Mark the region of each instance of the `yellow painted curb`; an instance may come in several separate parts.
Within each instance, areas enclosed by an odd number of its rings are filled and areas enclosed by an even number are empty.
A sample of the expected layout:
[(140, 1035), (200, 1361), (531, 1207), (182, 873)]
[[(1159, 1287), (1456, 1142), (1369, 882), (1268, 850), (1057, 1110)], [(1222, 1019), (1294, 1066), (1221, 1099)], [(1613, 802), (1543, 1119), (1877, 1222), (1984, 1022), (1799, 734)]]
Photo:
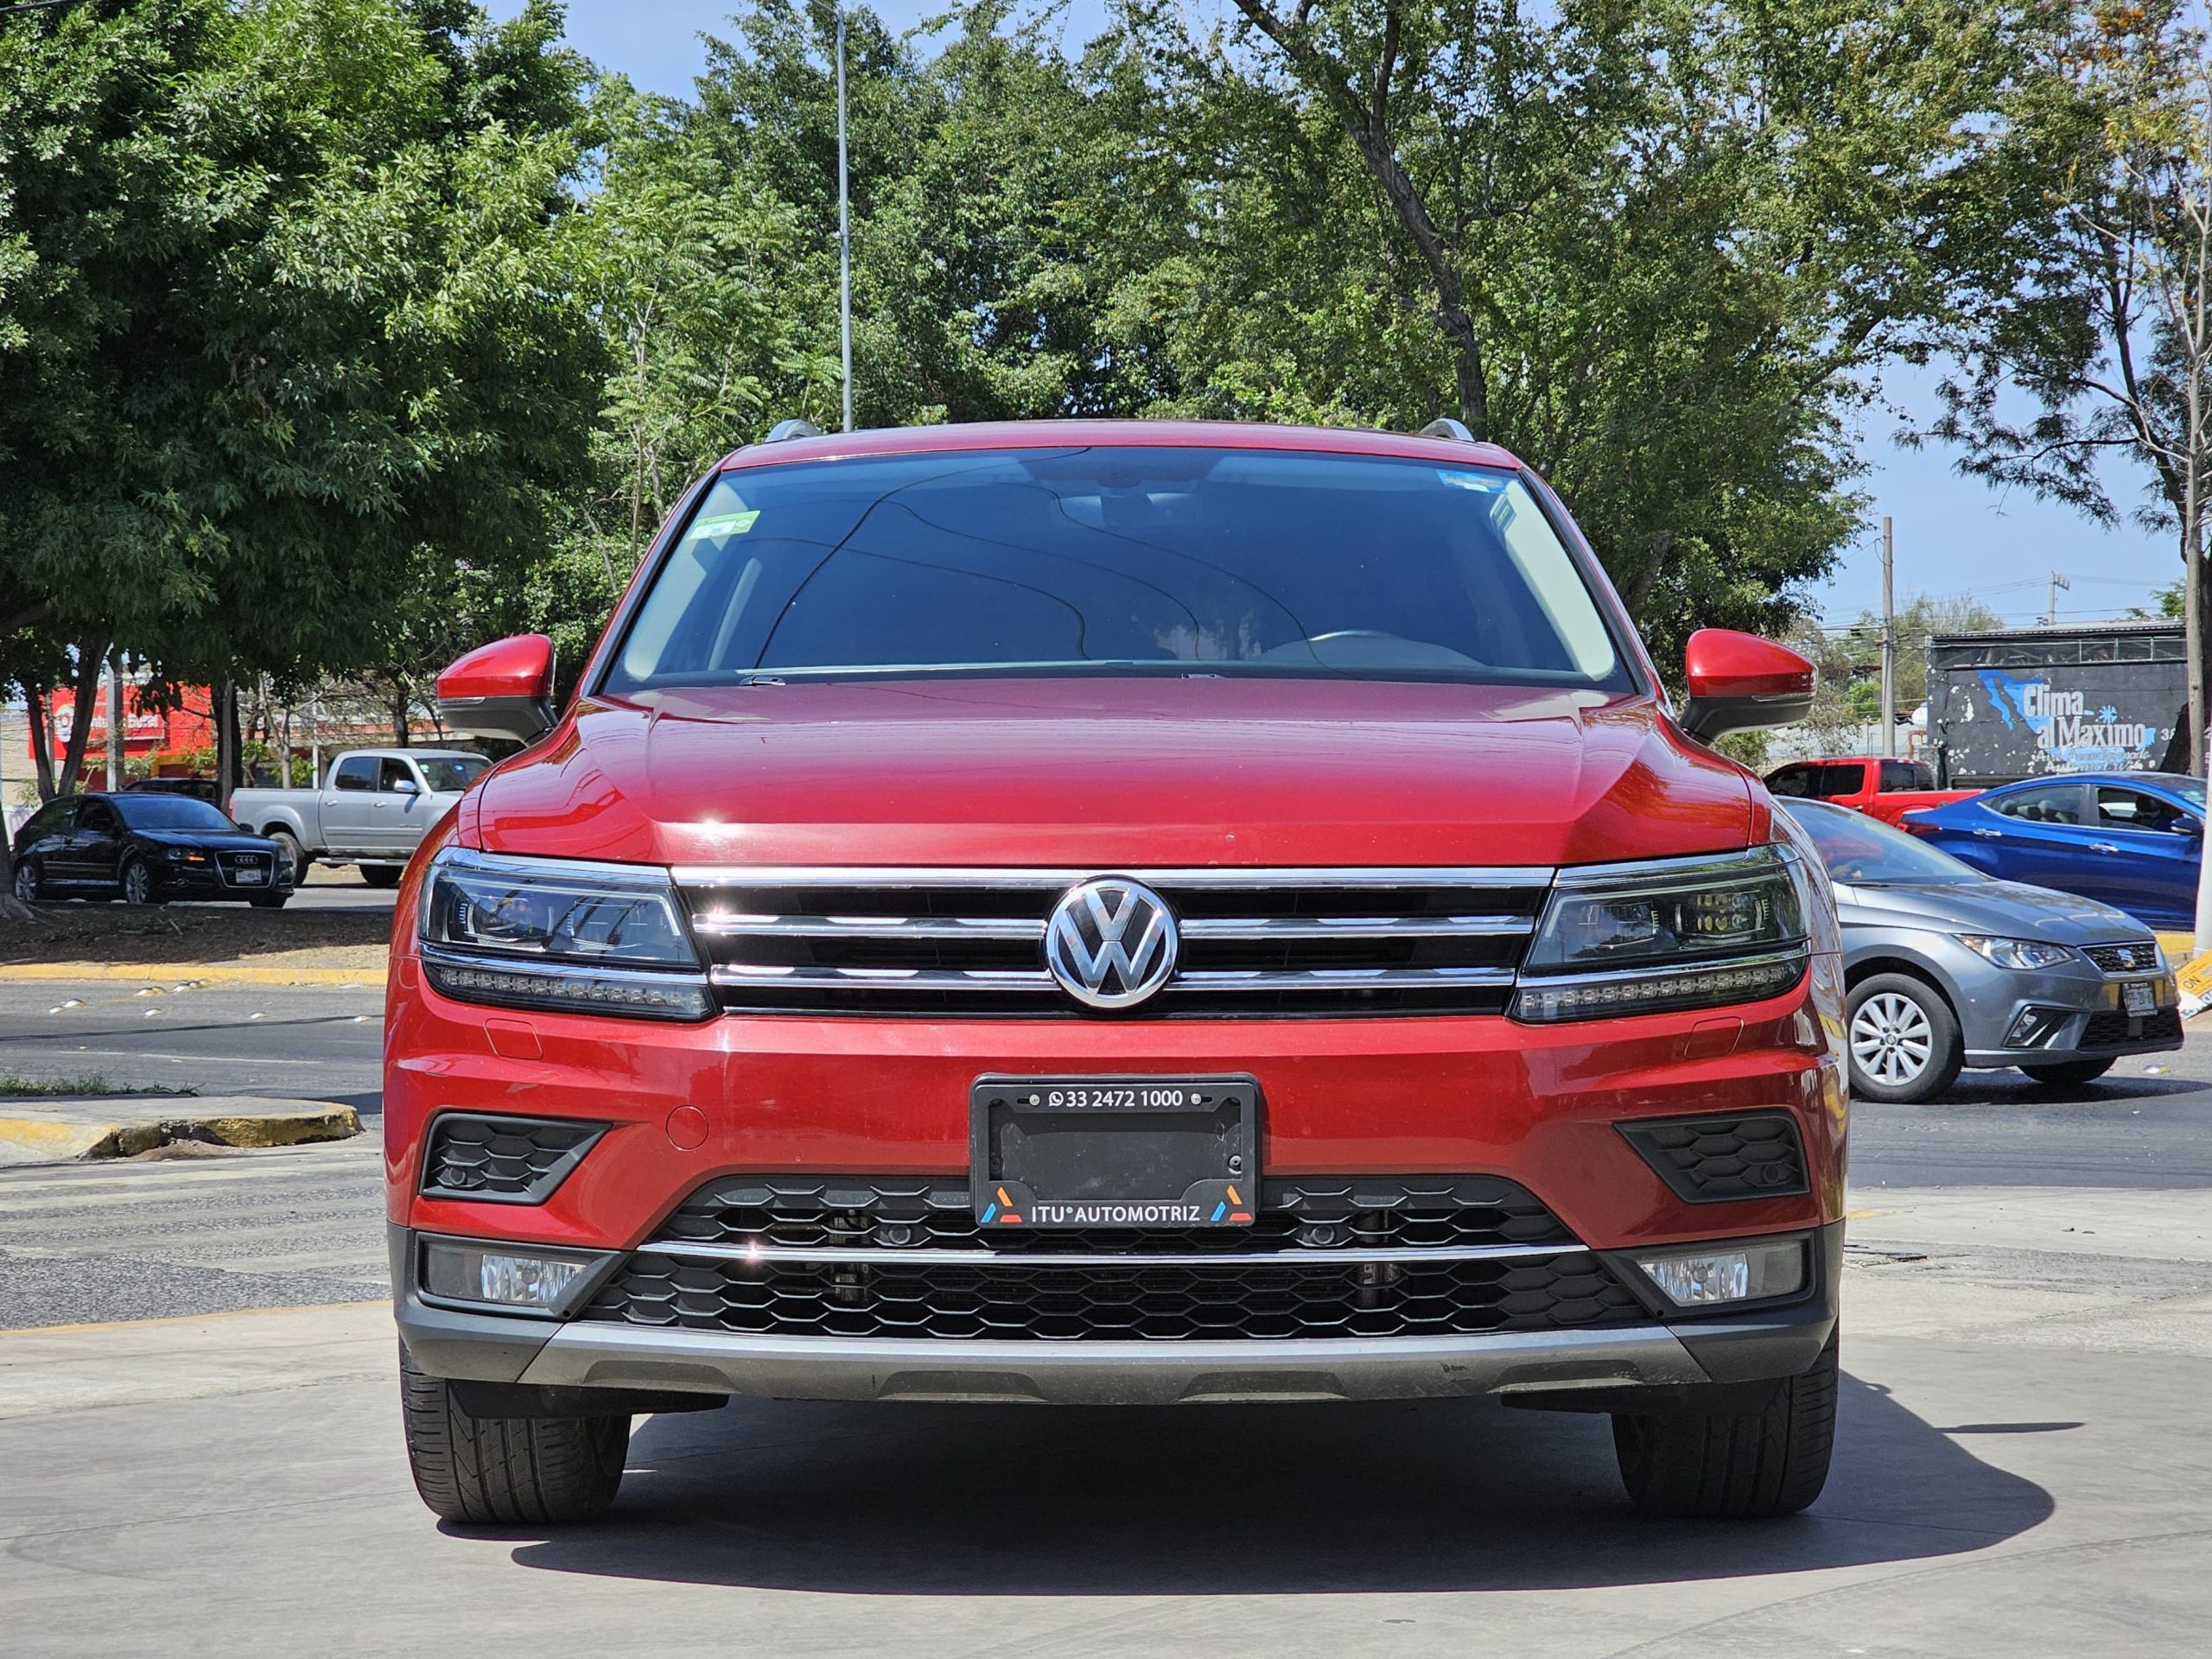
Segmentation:
[(265, 1148), (347, 1138), (363, 1132), (359, 1113), (352, 1107), (333, 1103), (302, 1103), (320, 1109), (263, 1116), (181, 1116), (82, 1123), (54, 1117), (0, 1117), (0, 1142), (19, 1147), (46, 1161), (81, 1160), (129, 1156), (178, 1141), (194, 1141), (244, 1148)]
[(126, 964), (78, 962), (0, 964), (0, 981), (59, 981), (117, 980), (149, 982), (229, 983), (333, 986), (382, 988), (387, 981), (384, 969), (298, 968), (263, 968), (193, 963)]

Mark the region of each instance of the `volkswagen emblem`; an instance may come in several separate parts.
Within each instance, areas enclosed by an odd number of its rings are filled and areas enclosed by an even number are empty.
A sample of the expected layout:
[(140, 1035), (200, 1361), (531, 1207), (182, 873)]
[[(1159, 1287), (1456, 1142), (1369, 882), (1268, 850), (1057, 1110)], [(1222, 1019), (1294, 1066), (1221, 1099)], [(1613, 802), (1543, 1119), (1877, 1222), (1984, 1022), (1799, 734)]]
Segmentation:
[(1056, 982), (1078, 1001), (1098, 1009), (1118, 1010), (1135, 1007), (1154, 995), (1174, 973), (1180, 938), (1173, 912), (1159, 894), (1138, 881), (1122, 877), (1100, 877), (1081, 882), (1061, 896), (1048, 921), (1045, 940), (1046, 963)]

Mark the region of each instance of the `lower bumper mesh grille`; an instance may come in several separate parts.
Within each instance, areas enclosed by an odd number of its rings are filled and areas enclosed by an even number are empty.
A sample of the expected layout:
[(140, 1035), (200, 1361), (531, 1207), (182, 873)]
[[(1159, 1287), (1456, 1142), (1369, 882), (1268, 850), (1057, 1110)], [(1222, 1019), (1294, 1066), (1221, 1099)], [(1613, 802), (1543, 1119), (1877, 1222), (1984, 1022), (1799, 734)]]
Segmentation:
[(1253, 1229), (1001, 1233), (975, 1225), (963, 1183), (875, 1178), (731, 1178), (698, 1193), (602, 1287), (581, 1317), (591, 1320), (751, 1335), (1060, 1341), (1393, 1338), (1640, 1324), (1649, 1316), (1626, 1287), (1524, 1190), (1493, 1177), (1268, 1180)]
[(2169, 1008), (2149, 1015), (2132, 1017), (2120, 1011), (2107, 1011), (2094, 1014), (2086, 1021), (2081, 1041), (2082, 1048), (2116, 1047), (2143, 1042), (2180, 1041), (2183, 1036), (2179, 1011)]

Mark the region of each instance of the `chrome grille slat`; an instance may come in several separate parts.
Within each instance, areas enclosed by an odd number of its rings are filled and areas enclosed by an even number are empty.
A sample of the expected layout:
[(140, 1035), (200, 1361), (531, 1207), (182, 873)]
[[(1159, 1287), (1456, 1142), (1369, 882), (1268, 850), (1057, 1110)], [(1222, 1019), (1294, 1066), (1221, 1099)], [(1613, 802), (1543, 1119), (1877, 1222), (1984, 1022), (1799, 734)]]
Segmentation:
[[(1152, 889), (1174, 914), (1181, 941), (1177, 969), (1156, 998), (1129, 1012), (1147, 1019), (1490, 1013), (1502, 1011), (1553, 879), (1548, 868), (1304, 868), (1138, 869), (1117, 873)], [(1069, 869), (779, 868), (677, 869), (677, 878), (723, 1007), (736, 1012), (992, 1017), (1088, 1017), (1046, 967), (1048, 918), (1063, 893), (1101, 873)]]
[(953, 969), (842, 968), (791, 968), (741, 964), (716, 964), (710, 972), (716, 986), (757, 986), (814, 989), (849, 989), (889, 984), (934, 992), (988, 989), (1051, 992), (1057, 988), (1045, 969)]
[(1444, 968), (1403, 969), (1322, 969), (1275, 971), (1262, 970), (1192, 970), (1181, 973), (1165, 988), (1163, 994), (1288, 990), (1330, 990), (1359, 986), (1389, 987), (1510, 986), (1515, 976), (1511, 969), (1484, 967)]
[(830, 940), (861, 937), (886, 937), (893, 938), (1016, 941), (1041, 940), (1045, 923), (982, 918), (841, 917), (797, 919), (781, 917), (750, 915), (728, 916), (709, 913), (693, 919), (696, 931), (717, 937), (748, 937)]
[(1459, 916), (1452, 917), (1396, 917), (1305, 919), (1269, 918), (1244, 919), (1198, 918), (1181, 923), (1182, 936), (1188, 939), (1225, 940), (1313, 940), (1352, 938), (1505, 938), (1524, 936), (1533, 931), (1534, 918)]

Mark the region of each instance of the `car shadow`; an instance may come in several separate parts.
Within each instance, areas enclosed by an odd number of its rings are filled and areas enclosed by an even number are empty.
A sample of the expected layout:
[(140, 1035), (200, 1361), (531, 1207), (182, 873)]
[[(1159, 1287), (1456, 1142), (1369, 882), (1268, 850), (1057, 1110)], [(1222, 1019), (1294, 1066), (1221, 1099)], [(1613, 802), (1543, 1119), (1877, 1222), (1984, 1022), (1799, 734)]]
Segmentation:
[[(2158, 1096), (2192, 1094), (2212, 1087), (2207, 1081), (2185, 1077), (2133, 1075), (2115, 1071), (2093, 1082), (2069, 1086), (2040, 1084), (2014, 1070), (1963, 1072), (1954, 1084), (1930, 1105), (2012, 1104), (2037, 1107), (2111, 1104)], [(2139, 1064), (2161, 1064), (2162, 1055), (2136, 1057)]]
[(1395, 1592), (1641, 1585), (1940, 1557), (1986, 1548), (2037, 1525), (2055, 1507), (2044, 1488), (1979, 1459), (1871, 1383), (1845, 1376), (1834, 1471), (1823, 1497), (1805, 1515), (1774, 1523), (1655, 1522), (1630, 1512), (1618, 1483), (1606, 1417), (1507, 1411), (1493, 1401), (1107, 1409), (735, 1402), (718, 1412), (643, 1419), (615, 1512), (597, 1526), (518, 1542), (513, 1560), (542, 1570), (616, 1578), (851, 1593), (983, 1596)]

